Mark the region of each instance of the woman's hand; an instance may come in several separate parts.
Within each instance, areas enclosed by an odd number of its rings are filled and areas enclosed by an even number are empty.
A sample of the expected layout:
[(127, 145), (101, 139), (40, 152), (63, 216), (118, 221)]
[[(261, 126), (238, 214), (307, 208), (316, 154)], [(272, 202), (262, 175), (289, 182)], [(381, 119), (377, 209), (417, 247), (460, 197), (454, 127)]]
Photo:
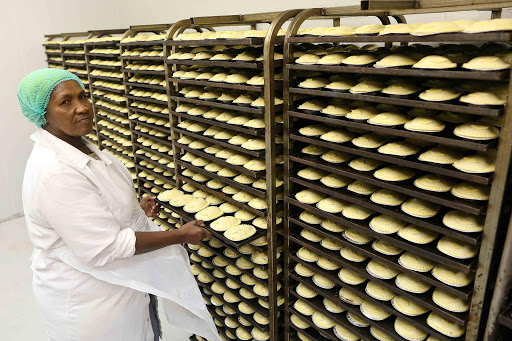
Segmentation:
[(143, 197), (140, 203), (141, 208), (143, 209), (147, 217), (154, 217), (158, 216), (160, 211), (160, 207), (158, 203), (155, 201), (156, 197), (152, 195), (148, 195), (148, 196)]
[(211, 233), (204, 228), (204, 222), (201, 220), (197, 220), (186, 223), (178, 229), (182, 234), (182, 243), (198, 244), (204, 239), (210, 237)]

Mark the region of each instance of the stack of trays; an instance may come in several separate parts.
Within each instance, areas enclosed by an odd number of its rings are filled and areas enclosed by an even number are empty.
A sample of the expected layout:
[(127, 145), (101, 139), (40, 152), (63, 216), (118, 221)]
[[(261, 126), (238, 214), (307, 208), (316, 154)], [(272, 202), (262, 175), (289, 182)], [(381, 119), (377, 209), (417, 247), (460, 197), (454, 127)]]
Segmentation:
[(133, 160), (132, 140), (128, 118), (128, 112), (124, 95), (124, 86), (122, 83), (121, 62), (119, 59), (119, 43), (120, 37), (102, 37), (100, 38), (88, 38), (85, 42), (85, 55), (90, 83), (91, 96), (96, 120), (96, 125), (98, 132), (98, 137), (100, 148), (110, 152), (121, 160), (129, 169), (132, 173), (132, 177), (136, 178), (135, 167)]
[[(299, 43), (309, 38), (292, 38), (293, 63), (288, 66), (291, 98), (285, 119), (290, 126), (290, 158), (285, 161), (289, 171), (290, 195), (285, 199), (288, 206), (290, 269), (290, 334), (297, 339), (365, 340), (463, 340), (465, 334), (485, 217), (496, 160), (498, 142), (508, 90), (509, 45), (488, 43), (482, 46), (462, 44), (399, 46), (388, 48), (371, 45), (364, 46)], [(314, 37), (320, 29), (299, 33)]]
[(64, 68), (62, 63), (63, 61), (62, 52), (60, 46), (60, 44), (64, 41), (60, 40), (52, 40), (61, 37), (57, 35), (53, 36), (54, 35), (49, 36), (47, 41), (43, 42), (43, 46), (45, 49), (46, 59), (49, 68), (57, 68), (62, 69)]
[(73, 73), (80, 78), (86, 89), (86, 93), (90, 96), (89, 87), (89, 82), (87, 72), (87, 68), (85, 54), (85, 39), (70, 39), (64, 40), (61, 44), (63, 63), (65, 69)]
[[(121, 40), (121, 59), (123, 66), (123, 83), (126, 88), (125, 97), (127, 101), (132, 135), (134, 140), (135, 161), (138, 172), (139, 191), (141, 195), (148, 192), (155, 194), (176, 186), (176, 178), (174, 172), (174, 160), (170, 135), (169, 111), (164, 77), (165, 75), (163, 60), (163, 34), (144, 34), (140, 32), (134, 31), (134, 36), (129, 35)], [(173, 212), (162, 211), (159, 224), (164, 229), (175, 228), (176, 223), (181, 223), (177, 214)], [(151, 69), (156, 72), (146, 73), (147, 68), (140, 68), (142, 62), (154, 65)], [(131, 68), (135, 63), (139, 66)], [(153, 70), (160, 66), (158, 71)]]
[[(241, 31), (244, 37), (237, 32), (218, 32), (218, 41), (207, 33), (179, 35), (176, 39), (165, 43), (170, 46), (166, 61), (169, 84), (175, 84), (171, 91), (171, 121), (174, 140), (177, 179), (183, 192), (183, 209), (189, 214), (191, 203), (197, 204), (192, 218), (205, 220), (206, 227), (212, 234), (212, 239), (198, 247), (188, 245), (194, 272), (219, 331), (226, 340), (269, 340), (270, 331), (278, 322), (269, 320), (269, 281), (276, 278), (278, 289), (278, 311), (283, 309), (282, 266), (282, 235), (278, 235), (278, 244), (271, 250), (267, 244), (268, 223), (267, 190), (270, 171), (266, 167), (266, 159), (271, 153), (265, 135), (265, 111), (262, 41), (266, 31)], [(283, 218), (283, 181), (281, 176), (283, 167), (282, 110), (282, 46), (277, 46), (273, 66), (275, 73), (275, 116), (276, 134), (274, 143), (276, 172), (270, 176), (276, 178), (276, 231), (281, 231)], [(278, 274), (268, 270), (268, 258), (277, 251)]]

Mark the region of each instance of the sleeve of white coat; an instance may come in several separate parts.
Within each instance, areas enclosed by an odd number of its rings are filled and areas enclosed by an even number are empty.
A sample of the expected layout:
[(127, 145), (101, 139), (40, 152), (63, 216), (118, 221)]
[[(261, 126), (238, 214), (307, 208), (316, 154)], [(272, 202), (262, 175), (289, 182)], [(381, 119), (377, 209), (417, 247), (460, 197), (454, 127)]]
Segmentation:
[(59, 235), (79, 260), (90, 266), (101, 266), (111, 262), (116, 259), (134, 256), (136, 239), (134, 230), (130, 228), (121, 229), (120, 225), (107, 208), (105, 202), (96, 188), (86, 177), (79, 173), (71, 170), (66, 170), (61, 173), (48, 176), (40, 182), (36, 194), (36, 206), (43, 217)]

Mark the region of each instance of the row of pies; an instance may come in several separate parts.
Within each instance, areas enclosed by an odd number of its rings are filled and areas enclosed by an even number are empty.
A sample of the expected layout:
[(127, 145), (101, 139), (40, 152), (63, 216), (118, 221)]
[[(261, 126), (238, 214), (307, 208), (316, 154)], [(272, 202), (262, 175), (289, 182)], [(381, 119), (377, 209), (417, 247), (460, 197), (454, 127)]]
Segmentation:
[[(150, 148), (161, 153), (168, 153), (168, 157), (164, 157), (159, 154), (150, 151), (145, 149), (139, 149), (135, 151), (135, 155), (143, 155), (153, 161), (155, 162), (152, 163), (145, 160), (140, 160), (139, 163), (143, 166), (152, 170), (155, 169), (161, 165), (167, 167), (162, 172), (159, 168), (156, 173), (163, 173), (167, 170), (174, 169), (174, 163), (172, 159), (172, 149), (165, 149), (161, 150), (160, 148), (156, 149)], [(163, 187), (166, 189), (173, 189), (169, 188)], [(153, 163), (157, 163), (160, 165), (157, 165)]]
[(147, 76), (137, 74), (133, 76), (127, 81), (131, 82), (144, 84), (155, 85), (160, 85), (164, 87), (165, 89), (166, 82), (164, 78)]
[(164, 71), (166, 67), (162, 64), (144, 63), (139, 63), (133, 62), (135, 63), (131, 63), (127, 64), (125, 68), (129, 70), (138, 70), (157, 71)]
[(510, 61), (512, 61), (512, 54), (508, 53), (501, 53), (497, 55), (480, 55), (472, 58), (471, 54), (467, 55), (461, 54), (447, 54), (447, 56), (436, 54), (429, 54), (431, 51), (424, 51), (420, 52), (416, 50), (400, 53), (393, 53), (392, 50), (381, 50), (377, 47), (375, 52), (371, 52), (363, 50), (351, 49), (347, 52), (347, 47), (332, 47), (325, 50), (321, 49), (314, 49), (306, 53), (302, 52), (298, 52), (293, 55), (300, 56), (295, 59), (295, 63), (306, 65), (341, 65), (363, 67), (372, 66), (376, 68), (406, 68), (436, 70), (451, 70), (460, 67), (465, 70), (480, 71), (493, 71), (506, 70), (510, 68)]
[(96, 69), (90, 72), (91, 76), (96, 76), (107, 77), (123, 79), (123, 75), (122, 72), (118, 72), (110, 71)]
[[(174, 185), (173, 185), (168, 182), (156, 177), (152, 174), (145, 171), (138, 172), (138, 177), (148, 181), (150, 181), (154, 184), (164, 188), (164, 193), (166, 189), (173, 190), (175, 189)], [(162, 176), (170, 178), (175, 179), (175, 175), (173, 170), (174, 169), (170, 167), (174, 165), (170, 163), (165, 167), (170, 169), (164, 169), (163, 167), (157, 166), (153, 168), (142, 166), (149, 169), (153, 172), (158, 174), (162, 174)], [(141, 162), (142, 160), (138, 163), (143, 165)], [(160, 193), (160, 190), (157, 192)]]
[(132, 37), (128, 37), (124, 38), (120, 41), (122, 43), (120, 44), (128, 43), (139, 42), (154, 41), (163, 40), (167, 34), (163, 33), (161, 34), (139, 34)]
[(54, 53), (59, 53), (61, 52), (60, 49), (55, 49), (47, 48), (45, 51), (45, 53), (49, 54)]
[[(116, 150), (119, 153), (116, 153), (109, 149), (103, 149), (103, 151), (107, 152), (119, 159), (129, 170), (134, 181), (136, 179), (135, 166), (133, 160), (133, 156), (132, 154), (127, 152), (126, 149), (120, 147), (106, 140), (102, 140), (102, 145), (107, 146)], [(134, 183), (135, 187), (138, 188), (137, 183)]]
[[(202, 123), (198, 123), (192, 120), (183, 120), (176, 126), (190, 132), (197, 133), (213, 139), (226, 142), (234, 146), (239, 146), (249, 151), (261, 151), (266, 149), (265, 140), (264, 138), (259, 138), (247, 136), (241, 133), (234, 132), (234, 131), (213, 125)], [(283, 137), (278, 135), (275, 139), (275, 143), (279, 145), (283, 143)], [(234, 164), (241, 165), (250, 160), (250, 157), (245, 160), (241, 158)]]
[[(143, 125), (137, 124), (136, 124), (134, 128), (136, 130), (158, 138), (171, 140), (170, 139), (170, 135), (163, 132), (157, 129), (151, 129)], [(162, 145), (160, 142), (158, 142), (147, 139), (145, 142), (144, 146), (151, 146), (157, 148)]]
[(140, 57), (163, 57), (163, 50), (161, 47), (157, 49), (146, 50), (148, 49), (141, 49), (125, 50), (122, 55), (123, 57), (125, 56)]
[(115, 83), (107, 81), (101, 80), (96, 80), (98, 81), (94, 81), (93, 84), (95, 86), (99, 86), (108, 88), (116, 90), (124, 90), (125, 88), (124, 84), (120, 83)]
[[(101, 145), (104, 146), (108, 147), (115, 150), (118, 154), (119, 155), (114, 155), (119, 158), (120, 155), (127, 156), (125, 157), (130, 157), (130, 152), (124, 147), (117, 143), (114, 143), (108, 140), (102, 139), (101, 141)], [(107, 151), (112, 152), (110, 149), (107, 149)], [(105, 149), (100, 146), (100, 149)]]
[[(176, 112), (181, 113), (185, 113), (191, 116), (201, 116), (201, 117), (212, 121), (212, 125), (215, 125), (215, 121), (237, 126), (248, 128), (257, 129), (265, 128), (265, 122), (264, 118), (254, 118), (243, 113), (239, 113), (231, 110), (227, 110), (219, 108), (210, 108), (210, 107), (184, 103), (186, 104), (181, 104), (176, 108)], [(276, 124), (283, 124), (283, 116), (278, 114), (275, 118)]]
[(122, 64), (122, 62), (118, 60), (114, 60), (96, 59), (92, 59), (94, 60), (90, 60), (89, 64), (92, 65), (114, 66), (119, 66), (119, 68)]
[(329, 79), (320, 77), (306, 79), (297, 85), (302, 88), (317, 90), (326, 90), (342, 92), (348, 92), (353, 94), (382, 95), (406, 98), (418, 98), (425, 101), (434, 102), (447, 102), (457, 100), (462, 103), (480, 106), (501, 106), (505, 105), (508, 95), (507, 85), (499, 83), (490, 85), (478, 82), (460, 84), (456, 87), (451, 86), (450, 82), (437, 80), (429, 82), (422, 83), (408, 79), (392, 78), (385, 82), (381, 78), (365, 76), (358, 80), (344, 75), (336, 75)]
[[(328, 329), (335, 328), (334, 333), (342, 340), (359, 340), (356, 336), (343, 327), (339, 328), (328, 315), (334, 314), (339, 317), (346, 312), (346, 306), (359, 306), (360, 314), (349, 312), (344, 315), (348, 322), (356, 327), (365, 328), (371, 326), (362, 317), (375, 321), (394, 320), (394, 329), (399, 335), (408, 340), (420, 341), (426, 339), (428, 335), (423, 331), (415, 327), (406, 320), (399, 317), (392, 316), (390, 312), (380, 307), (379, 302), (389, 302), (398, 313), (414, 318), (419, 316), (428, 314), (427, 325), (434, 330), (449, 337), (458, 337), (464, 334), (464, 328), (442, 318), (438, 314), (431, 312), (408, 298), (397, 295), (373, 281), (368, 281), (366, 285), (365, 290), (368, 296), (361, 297), (348, 286), (344, 286), (338, 289), (330, 279), (313, 271), (299, 263), (295, 267), (295, 272), (303, 277), (311, 277), (315, 286), (322, 289), (332, 291), (334, 295), (339, 297), (340, 302), (334, 302), (323, 298), (322, 302), (327, 313), (317, 311), (309, 304), (309, 300), (315, 298), (319, 295), (308, 286), (302, 283), (298, 284), (294, 290), (300, 298), (292, 305), (296, 311), (305, 316), (309, 316), (314, 325), (321, 329)], [(468, 309), (469, 305), (465, 302), (437, 289), (433, 291), (434, 302), (450, 309)], [(310, 326), (297, 316), (291, 315), (291, 322), (300, 329), (306, 329)], [(390, 340), (387, 336), (373, 326), (370, 331), (373, 336), (380, 340)], [(405, 283), (409, 279), (405, 277), (399, 281)]]
[[(376, 187), (363, 182), (354, 182), (351, 190), (358, 194), (371, 196), (371, 200), (377, 204), (400, 207), (401, 211), (413, 217), (424, 219), (432, 218), (438, 215), (442, 210), (440, 205), (435, 203), (412, 197), (406, 200), (406, 197), (398, 193), (384, 189), (376, 191)], [(341, 214), (344, 218), (354, 220), (364, 221), (373, 216), (376, 212), (370, 209), (354, 204), (349, 204), (333, 197), (328, 197), (323, 193), (310, 189), (306, 189), (296, 193), (295, 197), (299, 202), (310, 205), (316, 205), (316, 207), (330, 214)], [(456, 210), (451, 210), (443, 215), (442, 223), (448, 228), (467, 233), (481, 232), (483, 228), (484, 217), (474, 215)], [(390, 220), (390, 225), (388, 228), (388, 233), (395, 233), (400, 227), (401, 220)], [(461, 192), (469, 193), (473, 190), (478, 193), (479, 188), (474, 188), (472, 184), (465, 184), (459, 188)], [(392, 171), (392, 168), (383, 168), (383, 172)], [(382, 231), (386, 231), (386, 229), (381, 227)]]
[[(299, 133), (304, 136), (319, 138), (325, 141), (341, 144), (344, 143), (350, 143), (357, 147), (371, 150), (375, 149), (378, 153), (402, 157), (411, 156), (420, 153), (420, 147), (416, 144), (407, 140), (392, 140), (389, 136), (373, 133), (358, 135), (341, 128), (335, 129), (322, 125), (314, 124), (299, 129)], [(477, 153), (465, 155), (458, 151), (445, 147), (433, 147), (421, 153), (418, 157), (419, 161), (433, 164), (444, 165), (451, 165), (456, 169), (464, 173), (482, 174), (491, 173), (495, 171), (496, 151), (492, 149), (486, 153)], [(332, 163), (340, 164), (351, 160), (356, 156), (350, 153), (333, 150), (326, 150), (326, 148), (316, 148), (313, 146), (307, 154), (319, 156), (325, 161)], [(414, 170), (401, 167), (394, 167), (393, 174), (385, 175), (381, 174), (380, 179), (386, 181), (403, 181), (411, 179), (415, 174)], [(378, 164), (371, 169), (377, 168)]]
[(48, 67), (50, 68), (59, 69), (63, 69), (65, 68), (61, 65), (49, 64)]
[(49, 57), (48, 60), (59, 62), (62, 62), (63, 58), (61, 57)]
[(130, 129), (128, 129), (124, 127), (119, 125), (103, 119), (99, 119), (97, 122), (97, 125), (108, 129), (112, 131), (116, 132), (124, 137), (131, 136), (131, 134)]
[[(197, 48), (196, 52), (183, 52), (179, 51), (172, 54), (167, 59), (176, 60), (191, 60), (202, 61), (207, 60), (211, 61), (256, 62), (264, 60), (264, 54), (256, 49), (246, 49), (241, 52), (237, 50), (229, 49), (231, 50), (214, 51), (208, 50), (205, 48)], [(274, 54), (274, 61), (278, 61), (283, 60), (283, 54), (276, 52)]]
[[(98, 131), (100, 134), (105, 136), (115, 141), (119, 146), (121, 148), (124, 150), (128, 149), (126, 148), (131, 148), (132, 144), (131, 137), (130, 138), (122, 137), (119, 133), (115, 133), (109, 130), (102, 129)], [(109, 141), (108, 141), (108, 142), (112, 143)]]
[[(165, 119), (158, 117), (156, 117), (149, 115), (139, 113), (135, 113), (129, 116), (130, 120), (135, 120), (149, 124), (153, 124), (162, 127), (170, 128), (170, 124), (169, 119)], [(149, 130), (145, 130), (150, 128), (145, 127), (147, 128), (142, 130), (140, 130), (144, 133), (148, 133), (151, 129)], [(154, 107), (152, 111), (156, 111)], [(159, 137), (163, 136), (161, 135), (162, 136), (157, 136)]]
[[(265, 100), (262, 95), (258, 96), (248, 93), (243, 93), (239, 91), (229, 91), (221, 92), (212, 87), (203, 87), (191, 86), (189, 87), (185, 87), (178, 92), (186, 98), (191, 99), (198, 99), (206, 101), (216, 101), (228, 104), (234, 104), (256, 108), (265, 108)], [(276, 96), (274, 99), (274, 105), (281, 105), (284, 101)], [(206, 102), (205, 105), (209, 105)]]
[[(446, 125), (470, 124), (491, 126), (500, 128), (502, 124), (503, 116), (491, 117), (483, 117), (477, 119), (473, 116), (460, 113), (446, 112), (440, 112), (432, 110), (420, 108), (411, 108), (413, 109), (386, 104), (373, 105), (369, 103), (360, 101), (349, 101), (341, 99), (332, 99), (327, 101), (315, 98), (316, 99), (308, 99), (297, 105), (297, 109), (313, 115), (322, 114), (337, 118), (347, 118), (351, 120), (366, 122), (375, 116), (382, 113), (394, 113), (398, 116), (392, 115), (383, 116), (389, 118), (391, 122), (385, 122), (380, 119), (375, 119), (370, 123), (386, 126), (398, 127), (403, 125), (406, 130), (425, 133), (436, 133), (445, 131)], [(477, 136), (462, 137), (472, 139), (490, 139), (497, 135), (497, 131), (494, 128), (490, 127), (482, 130), (491, 132), (481, 137)]]
[(128, 108), (127, 110), (126, 106), (122, 106), (117, 104), (112, 103), (108, 101), (100, 100), (96, 100), (94, 105), (98, 105), (115, 111), (122, 115), (124, 114), (124, 115), (128, 113)]
[(95, 48), (91, 50), (90, 49), (89, 53), (98, 54), (120, 54), (120, 50), (119, 49), (109, 48)]
[[(117, 123), (125, 125), (129, 124), (129, 120), (123, 116), (108, 112), (100, 109), (97, 113), (100, 117), (98, 118), (104, 117), (108, 118), (108, 119), (116, 122)], [(110, 128), (109, 126), (106, 127)]]
[[(173, 78), (177, 78), (185, 80), (191, 80), (206, 81), (218, 83), (237, 84), (245, 84), (255, 86), (260, 86), (264, 85), (264, 78), (262, 73), (216, 68), (197, 68), (199, 69), (181, 70), (175, 71), (172, 75)], [(282, 80), (283, 75), (281, 72), (274, 75), (274, 80)]]
[(94, 38), (90, 38), (85, 41), (86, 45), (88, 43), (96, 43), (111, 42), (113, 43), (118, 42), (123, 38), (120, 36), (103, 36), (105, 37)]
[(106, 92), (102, 90), (96, 89), (97, 90), (93, 91), (93, 95), (98, 96), (102, 96), (113, 101), (118, 102), (125, 102), (125, 97), (121, 95), (110, 93)]
[[(232, 39), (255, 38), (264, 38), (267, 34), (267, 30), (243, 30), (239, 31), (220, 31), (214, 32), (210, 31), (200, 32), (185, 32), (180, 34), (173, 38), (173, 40), (200, 40), (223, 39)], [(280, 29), (277, 34), (279, 36), (283, 36), (286, 34), (286, 30)]]
[[(398, 192), (386, 189), (379, 188), (364, 181), (358, 180), (328, 172), (312, 167), (308, 167), (302, 169), (297, 172), (298, 176), (310, 181), (317, 181), (327, 187), (336, 189), (343, 193), (342, 188), (359, 195), (370, 195), (370, 200), (377, 204), (388, 206), (397, 206), (403, 204), (408, 198), (408, 196)], [(416, 178), (413, 182), (414, 186), (422, 190), (440, 193), (450, 193), (455, 197), (466, 200), (485, 201), (489, 199), (490, 191), (490, 187), (465, 181), (461, 182), (454, 179), (432, 174), (426, 174)], [(368, 166), (365, 159), (360, 158), (351, 161), (348, 166), (354, 169)], [(376, 178), (383, 177), (382, 174), (394, 170), (389, 168), (384, 167), (382, 171), (374, 173)]]
[(425, 36), (438, 34), (455, 33), (476, 33), (491, 32), (508, 31), (512, 30), (512, 19), (494, 19), (490, 20), (477, 21), (469, 20), (462, 20), (446, 22), (434, 22), (419, 24), (407, 24), (403, 23), (386, 25), (376, 24), (365, 25), (357, 27), (345, 26), (327, 27), (305, 28), (299, 30), (297, 34), (301, 36), (341, 36), (364, 35), (381, 35), (397, 34), (401, 35), (408, 34), (415, 36)]
[(136, 101), (134, 101), (129, 105), (134, 108), (143, 109), (148, 111), (161, 113), (164, 114), (169, 114), (169, 110), (168, 107), (156, 104), (151, 103), (147, 103)]
[(129, 92), (130, 95), (138, 97), (149, 98), (161, 101), (167, 102), (168, 98), (167, 93), (157, 92), (159, 91), (154, 91), (146, 89), (142, 90), (141, 90), (133, 88)]
[(84, 55), (85, 53), (86, 52), (82, 49), (67, 49), (62, 52), (66, 54), (67, 54)]

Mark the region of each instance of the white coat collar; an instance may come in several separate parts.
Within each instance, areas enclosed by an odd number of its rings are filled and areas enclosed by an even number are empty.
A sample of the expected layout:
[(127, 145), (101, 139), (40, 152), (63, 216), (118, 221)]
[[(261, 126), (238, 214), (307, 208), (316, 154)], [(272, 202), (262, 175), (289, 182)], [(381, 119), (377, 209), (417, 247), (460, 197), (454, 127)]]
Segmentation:
[[(58, 138), (52, 134), (41, 128), (39, 129), (31, 135), (31, 139), (40, 144), (50, 148), (58, 153), (60, 158), (67, 161), (72, 165), (77, 167), (83, 170), (87, 164), (92, 158), (64, 141)], [(99, 151), (99, 149), (91, 143), (85, 139), (82, 139), (85, 145), (99, 157), (106, 165), (110, 165), (113, 162), (109, 158)]]

